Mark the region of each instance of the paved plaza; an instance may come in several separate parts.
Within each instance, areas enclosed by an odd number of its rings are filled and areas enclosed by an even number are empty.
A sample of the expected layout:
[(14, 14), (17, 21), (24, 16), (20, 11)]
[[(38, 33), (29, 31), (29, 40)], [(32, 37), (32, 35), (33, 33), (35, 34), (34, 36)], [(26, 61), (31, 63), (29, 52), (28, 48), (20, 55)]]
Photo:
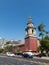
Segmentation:
[(36, 58), (29, 58), (17, 57), (10, 57), (4, 56), (0, 56), (0, 65), (49, 65), (49, 59)]

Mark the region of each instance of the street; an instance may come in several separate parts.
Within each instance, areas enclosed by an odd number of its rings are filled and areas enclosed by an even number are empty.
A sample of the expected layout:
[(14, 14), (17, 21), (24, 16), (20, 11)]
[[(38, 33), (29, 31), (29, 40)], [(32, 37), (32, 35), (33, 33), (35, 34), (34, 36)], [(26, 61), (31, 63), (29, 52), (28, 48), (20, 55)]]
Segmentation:
[(17, 57), (13, 57), (1, 56), (0, 54), (0, 65), (49, 65), (49, 60), (46, 60), (38, 58), (29, 58)]

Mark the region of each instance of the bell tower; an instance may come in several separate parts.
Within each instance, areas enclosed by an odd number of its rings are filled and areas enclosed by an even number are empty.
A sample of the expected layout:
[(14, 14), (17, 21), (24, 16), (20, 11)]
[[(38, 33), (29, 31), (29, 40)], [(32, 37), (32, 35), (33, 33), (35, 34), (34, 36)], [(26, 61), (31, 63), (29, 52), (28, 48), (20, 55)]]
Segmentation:
[(26, 29), (25, 28), (26, 34), (25, 38), (30, 37), (36, 37), (36, 27), (35, 29), (34, 25), (32, 21), (32, 19), (33, 18), (29, 17)]
[(29, 17), (26, 28), (25, 29), (26, 34), (25, 35), (25, 50), (29, 50), (36, 51), (37, 49), (37, 41), (36, 32), (36, 28), (34, 26), (34, 22), (33, 24), (32, 19), (33, 18)]

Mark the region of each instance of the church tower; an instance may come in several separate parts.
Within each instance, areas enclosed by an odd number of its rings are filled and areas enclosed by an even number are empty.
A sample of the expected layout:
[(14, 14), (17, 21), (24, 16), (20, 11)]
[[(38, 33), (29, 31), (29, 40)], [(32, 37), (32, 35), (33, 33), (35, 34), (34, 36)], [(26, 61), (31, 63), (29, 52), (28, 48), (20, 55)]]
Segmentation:
[(26, 34), (25, 35), (25, 50), (29, 50), (36, 51), (37, 49), (37, 42), (36, 31), (36, 27), (35, 29), (34, 25), (32, 21), (32, 19), (33, 18), (29, 17), (26, 28), (25, 29)]

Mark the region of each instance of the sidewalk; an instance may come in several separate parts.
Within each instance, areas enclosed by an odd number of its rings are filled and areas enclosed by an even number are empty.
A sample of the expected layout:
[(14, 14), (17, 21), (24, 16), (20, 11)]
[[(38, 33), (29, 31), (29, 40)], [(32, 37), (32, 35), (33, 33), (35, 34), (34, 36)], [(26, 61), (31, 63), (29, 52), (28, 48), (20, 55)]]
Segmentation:
[(41, 57), (41, 59), (44, 59), (49, 60), (49, 57)]
[(32, 58), (42, 59), (49, 60), (49, 57), (34, 57)]

